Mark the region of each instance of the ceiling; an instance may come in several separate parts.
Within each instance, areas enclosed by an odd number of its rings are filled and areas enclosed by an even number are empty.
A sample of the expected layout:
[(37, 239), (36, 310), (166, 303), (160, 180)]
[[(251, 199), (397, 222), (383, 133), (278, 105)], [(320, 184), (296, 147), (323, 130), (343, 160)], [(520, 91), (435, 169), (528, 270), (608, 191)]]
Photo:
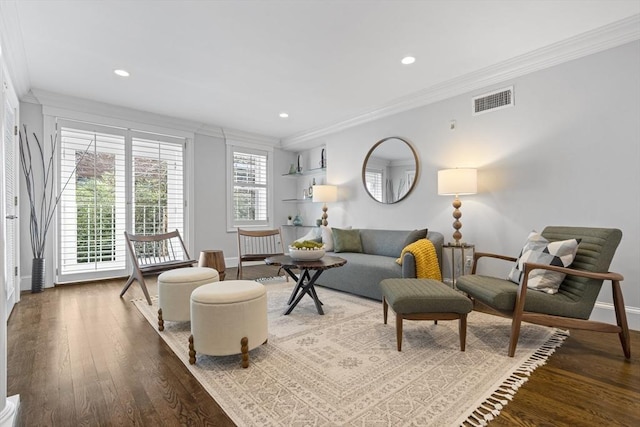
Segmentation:
[[(214, 126), (254, 133), (286, 141), (336, 125), (347, 124), (415, 96), (554, 44), (633, 16), (637, 26), (640, 0), (490, 1), (439, 0), (420, 1), (166, 1), (137, 0), (70, 1), (2, 0), (0, 4), (5, 29), (4, 42), (10, 44), (14, 75), (21, 75), (18, 89), (36, 89), (118, 105)], [(399, 60), (408, 54), (417, 57), (413, 65), (402, 65)], [(120, 67), (132, 73), (128, 78), (117, 77), (112, 71)], [(281, 111), (290, 114), (288, 119), (279, 118)]]

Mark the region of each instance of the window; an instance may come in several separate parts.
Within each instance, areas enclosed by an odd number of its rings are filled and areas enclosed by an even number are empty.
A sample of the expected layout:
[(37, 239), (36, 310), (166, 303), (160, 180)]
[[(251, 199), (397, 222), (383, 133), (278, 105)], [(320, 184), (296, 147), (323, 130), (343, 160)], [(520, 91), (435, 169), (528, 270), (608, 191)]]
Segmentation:
[(64, 188), (60, 202), (59, 261), (59, 279), (63, 281), (112, 276), (123, 274), (127, 266), (127, 257), (124, 236), (125, 230), (138, 234), (155, 234), (177, 229), (183, 232), (184, 224), (184, 192), (183, 163), (184, 139), (84, 123), (61, 120), (59, 124), (60, 144), (60, 188)]
[(228, 191), (230, 203), (229, 204), (228, 225), (230, 229), (236, 227), (267, 226), (271, 217), (270, 213), (272, 209), (270, 186), (271, 168), (271, 157), (268, 151), (235, 146), (228, 146), (229, 187)]
[(383, 199), (383, 187), (382, 182), (383, 178), (383, 174), (381, 170), (371, 169), (367, 169), (365, 172), (365, 180), (367, 187), (368, 192), (377, 200), (382, 201)]

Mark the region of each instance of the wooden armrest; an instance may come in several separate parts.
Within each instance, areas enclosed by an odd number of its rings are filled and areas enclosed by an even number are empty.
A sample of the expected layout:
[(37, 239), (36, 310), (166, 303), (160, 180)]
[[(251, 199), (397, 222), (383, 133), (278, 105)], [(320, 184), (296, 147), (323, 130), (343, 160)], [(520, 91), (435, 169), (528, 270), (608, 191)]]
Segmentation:
[(474, 252), (474, 259), (471, 274), (476, 274), (476, 270), (479, 259), (484, 257), (487, 258), (492, 258), (506, 261), (515, 262), (517, 258), (509, 256), (491, 253), (481, 252)]
[(524, 274), (528, 277), (530, 271), (537, 269), (541, 269), (563, 273), (574, 276), (594, 279), (618, 281), (623, 281), (624, 278), (621, 274), (613, 272), (599, 273), (573, 269), (566, 267), (553, 266), (544, 264), (532, 263), (528, 263), (524, 262)]

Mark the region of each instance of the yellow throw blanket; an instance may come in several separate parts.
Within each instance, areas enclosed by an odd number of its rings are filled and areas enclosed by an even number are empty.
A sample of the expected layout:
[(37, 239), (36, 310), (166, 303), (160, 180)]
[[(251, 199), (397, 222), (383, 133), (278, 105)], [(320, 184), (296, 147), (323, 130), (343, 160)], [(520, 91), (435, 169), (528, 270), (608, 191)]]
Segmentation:
[(416, 272), (417, 278), (422, 278), (442, 280), (441, 272), (435, 248), (432, 242), (427, 239), (421, 239), (408, 245), (403, 249), (400, 257), (395, 261), (402, 266), (402, 260), (406, 251), (414, 255), (416, 262)]

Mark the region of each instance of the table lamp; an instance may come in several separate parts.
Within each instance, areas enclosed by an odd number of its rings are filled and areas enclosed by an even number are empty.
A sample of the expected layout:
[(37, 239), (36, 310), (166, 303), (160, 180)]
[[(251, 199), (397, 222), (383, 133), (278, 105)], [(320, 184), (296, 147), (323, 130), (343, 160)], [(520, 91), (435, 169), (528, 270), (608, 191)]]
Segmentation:
[(328, 219), (327, 210), (328, 210), (327, 203), (336, 202), (337, 200), (337, 186), (331, 185), (313, 185), (313, 194), (312, 198), (313, 202), (320, 202), (324, 203), (322, 210), (323, 211), (322, 220), (322, 225), (328, 226), (327, 217)]
[(475, 194), (477, 191), (477, 170), (469, 168), (459, 168), (455, 169), (447, 169), (438, 171), (438, 195), (454, 195), (455, 197), (452, 205), (454, 208), (453, 215), (454, 219), (453, 226), (454, 230), (453, 237), (456, 245), (461, 245), (462, 233), (459, 231), (462, 226), (460, 219), (462, 215), (460, 210), (461, 202), (457, 196), (462, 195)]

